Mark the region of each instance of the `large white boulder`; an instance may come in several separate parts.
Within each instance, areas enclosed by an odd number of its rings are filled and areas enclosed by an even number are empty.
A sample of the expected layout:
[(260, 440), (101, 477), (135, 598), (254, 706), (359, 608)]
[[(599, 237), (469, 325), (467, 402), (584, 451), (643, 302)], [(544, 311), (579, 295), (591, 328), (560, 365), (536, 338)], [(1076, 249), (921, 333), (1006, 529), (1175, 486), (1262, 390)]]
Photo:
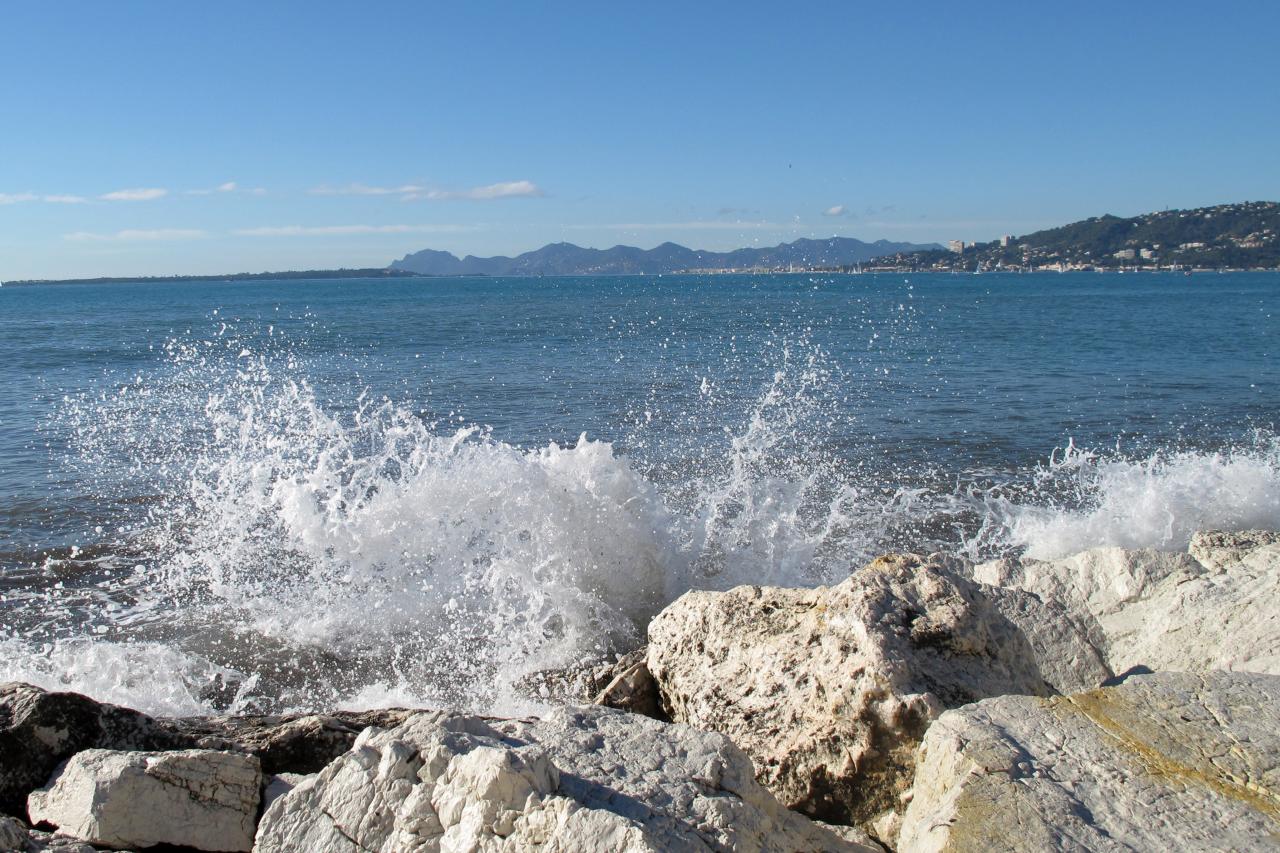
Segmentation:
[(185, 750), (166, 752), (132, 752), (92, 749), (77, 753), (57, 770), (47, 786), (31, 793), (27, 801), (31, 822), (56, 825), (61, 834), (95, 844), (120, 848), (153, 846), (159, 844), (179, 845), (209, 851), (249, 851), (252, 846), (262, 780), (257, 757), (243, 754), (204, 750)]
[(1276, 849), (1280, 839), (1280, 677), (1245, 673), (1165, 673), (1131, 677), (1120, 686), (1049, 699), (1009, 696), (985, 700), (944, 714), (930, 727), (921, 747), (915, 784), (898, 841), (899, 853), (934, 851), (1139, 851)]
[(868, 851), (876, 849), (846, 840), (783, 807), (754, 780), (750, 760), (725, 737), (606, 708), (560, 708), (542, 720), (500, 720), (438, 712), (420, 712), (393, 730), (366, 730), (349, 752), (272, 803), (260, 822), (255, 849), (263, 853), (321, 850), (333, 853), (377, 851), (701, 851), (719, 850)]
[(1095, 627), (1110, 667), (1118, 673), (1142, 666), (1152, 670), (1204, 671), (1214, 669), (1239, 670), (1280, 674), (1280, 543), (1273, 534), (1254, 531), (1241, 534), (1200, 533), (1192, 540), (1191, 553), (1098, 548), (1058, 560), (1006, 559), (975, 566), (974, 577), (981, 582), (1029, 591), (1048, 601), (1058, 601), (1083, 622)]
[[(785, 804), (823, 820), (867, 826), (895, 811), (913, 775), (916, 747), (930, 722), (945, 710), (990, 696), (1012, 693), (1047, 695), (1054, 692), (1041, 673), (1032, 644), (981, 586), (961, 576), (941, 560), (896, 555), (880, 558), (831, 588), (793, 589), (746, 586), (723, 592), (689, 592), (661, 612), (649, 626), (648, 664), (671, 719), (725, 734), (752, 757), (760, 780)], [(1042, 651), (1051, 651), (1054, 630), (1033, 596), (1003, 596), (1006, 609), (1043, 617)], [(1061, 657), (1092, 658), (1093, 677), (1101, 681), (1108, 674), (1086, 642), (1072, 635), (1079, 647)]]

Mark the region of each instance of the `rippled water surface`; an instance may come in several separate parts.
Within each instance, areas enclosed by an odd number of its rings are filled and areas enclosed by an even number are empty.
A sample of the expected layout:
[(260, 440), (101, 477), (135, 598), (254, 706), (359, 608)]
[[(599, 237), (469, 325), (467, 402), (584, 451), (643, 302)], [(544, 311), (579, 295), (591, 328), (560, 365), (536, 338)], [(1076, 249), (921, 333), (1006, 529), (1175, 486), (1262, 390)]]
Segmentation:
[(0, 290), (0, 679), (24, 678), (167, 713), (410, 703), (511, 710), (530, 702), (512, 687), (531, 672), (597, 656), (638, 643), (649, 616), (684, 589), (747, 583), (816, 584), (833, 581), (884, 549), (949, 550), (977, 558), (1016, 551), (1046, 558), (1102, 544), (1180, 548), (1197, 527), (1280, 526), (1280, 371), (1276, 367), (1280, 274), (1215, 275), (938, 275), (385, 280), (32, 286)]

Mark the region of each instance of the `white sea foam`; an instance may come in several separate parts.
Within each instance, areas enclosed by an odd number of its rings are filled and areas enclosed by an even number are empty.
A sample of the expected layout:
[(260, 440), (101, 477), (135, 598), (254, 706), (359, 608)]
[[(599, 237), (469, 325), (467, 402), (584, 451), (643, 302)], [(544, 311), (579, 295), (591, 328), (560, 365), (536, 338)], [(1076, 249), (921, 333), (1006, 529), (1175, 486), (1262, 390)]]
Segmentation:
[[(171, 345), (169, 374), (123, 385), (89, 405), (69, 404), (84, 460), (118, 460), (130, 474), (155, 478), (162, 501), (124, 534), (131, 552), (145, 554), (128, 580), (127, 603), (93, 618), (113, 624), (107, 637), (73, 630), (51, 640), (1, 639), (9, 660), (0, 676), (73, 689), (161, 714), (417, 704), (513, 713), (537, 708), (516, 686), (537, 670), (566, 666), (637, 645), (652, 614), (687, 589), (757, 584), (808, 585), (832, 582), (885, 548), (952, 549), (977, 557), (1014, 550), (1049, 558), (1103, 544), (1180, 549), (1200, 527), (1280, 527), (1280, 445), (1267, 435), (1233, 451), (1160, 453), (1140, 460), (1091, 453), (1072, 446), (1033, 471), (1005, 473), (997, 485), (967, 485), (961, 475), (898, 485), (892, 472), (849, 464), (822, 444), (840, 407), (829, 404), (840, 383), (817, 349), (783, 347), (771, 378), (714, 443), (703, 436), (672, 448), (638, 434), (635, 457), (585, 435), (567, 446), (515, 447), (480, 427), (430, 422), (392, 401), (364, 399), (345, 409), (322, 401), (290, 353), (270, 357), (228, 340), (229, 360), (208, 345)], [(710, 416), (724, 415), (714, 384), (702, 377), (698, 386)]]
[[(1028, 556), (1047, 560), (1099, 546), (1184, 550), (1196, 530), (1217, 529), (1280, 528), (1280, 442), (1274, 436), (1258, 435), (1247, 445), (1215, 452), (1154, 453), (1143, 458), (1106, 457), (1070, 446), (1032, 476), (1033, 487), (1022, 501), (996, 497), (985, 502), (985, 535), (991, 543), (1023, 551)], [(1035, 501), (1036, 492), (1053, 492), (1058, 498), (1047, 502)]]

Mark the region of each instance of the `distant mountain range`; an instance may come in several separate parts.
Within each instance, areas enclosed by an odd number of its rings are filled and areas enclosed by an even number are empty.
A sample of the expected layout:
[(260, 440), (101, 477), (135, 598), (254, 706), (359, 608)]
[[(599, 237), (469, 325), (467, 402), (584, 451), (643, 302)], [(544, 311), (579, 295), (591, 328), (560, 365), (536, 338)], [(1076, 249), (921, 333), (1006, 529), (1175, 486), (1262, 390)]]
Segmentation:
[(936, 244), (918, 244), (880, 240), (870, 243), (853, 238), (834, 237), (821, 240), (803, 239), (766, 248), (743, 248), (727, 252), (695, 250), (669, 242), (648, 250), (621, 245), (606, 249), (583, 248), (569, 243), (554, 243), (512, 258), (503, 256), (481, 258), (469, 255), (460, 259), (449, 252), (428, 249), (409, 254), (389, 266), (390, 270), (428, 275), (470, 275), (515, 276), (599, 274), (662, 274), (696, 270), (764, 270), (830, 268), (846, 267), (881, 256), (943, 248)]

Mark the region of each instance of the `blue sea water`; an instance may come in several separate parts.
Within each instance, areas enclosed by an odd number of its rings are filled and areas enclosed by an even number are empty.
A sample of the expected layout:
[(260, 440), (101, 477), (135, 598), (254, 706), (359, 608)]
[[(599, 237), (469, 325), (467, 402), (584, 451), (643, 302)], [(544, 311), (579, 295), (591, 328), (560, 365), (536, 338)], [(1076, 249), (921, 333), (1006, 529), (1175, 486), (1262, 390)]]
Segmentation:
[(1016, 551), (1046, 558), (1104, 544), (1180, 549), (1198, 527), (1280, 527), (1280, 371), (1276, 367), (1280, 274), (826, 275), (218, 282), (0, 287), (0, 676), (66, 686), (150, 710), (172, 713), (410, 703), (511, 710), (527, 700), (517, 687), (531, 672), (603, 655), (639, 642), (647, 618), (684, 589), (748, 583), (825, 584), (886, 549), (947, 550), (976, 560)]

